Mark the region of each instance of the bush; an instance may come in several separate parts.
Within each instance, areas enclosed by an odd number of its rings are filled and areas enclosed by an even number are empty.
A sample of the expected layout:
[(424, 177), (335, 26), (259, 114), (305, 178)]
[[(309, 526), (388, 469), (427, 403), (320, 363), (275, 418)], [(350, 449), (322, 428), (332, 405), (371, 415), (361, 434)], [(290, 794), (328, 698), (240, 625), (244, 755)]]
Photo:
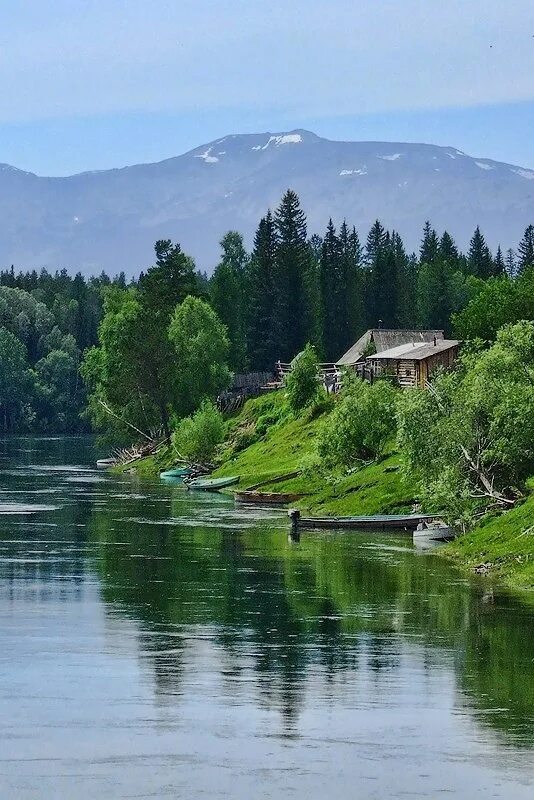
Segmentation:
[(182, 419), (172, 437), (172, 443), (178, 455), (193, 462), (206, 462), (213, 458), (217, 447), (223, 440), (225, 427), (222, 415), (210, 401), (204, 400), (200, 407), (192, 416)]
[(294, 360), (292, 370), (286, 378), (285, 383), (288, 401), (290, 407), (294, 414), (297, 414), (305, 408), (313, 403), (319, 393), (318, 372), (318, 363), (316, 353), (314, 347), (308, 343), (305, 348)]
[(336, 407), (323, 426), (318, 443), (318, 452), (324, 466), (328, 468), (341, 468), (348, 469), (355, 466), (358, 462), (376, 459), (383, 454), (387, 441), (394, 435), (396, 427), (396, 407), (398, 392), (391, 384), (385, 381), (378, 381), (372, 385), (358, 379), (350, 382), (340, 398)]

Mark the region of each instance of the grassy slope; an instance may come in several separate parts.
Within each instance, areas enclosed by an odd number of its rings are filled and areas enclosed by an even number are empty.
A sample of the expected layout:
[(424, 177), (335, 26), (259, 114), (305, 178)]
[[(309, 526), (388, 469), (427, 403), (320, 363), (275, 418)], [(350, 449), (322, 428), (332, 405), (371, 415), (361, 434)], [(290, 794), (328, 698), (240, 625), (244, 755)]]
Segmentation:
[[(296, 504), (317, 514), (357, 514), (404, 511), (410, 509), (413, 502), (413, 493), (401, 478), (397, 454), (392, 453), (378, 464), (373, 464), (349, 475), (326, 483), (324, 477), (311, 472), (272, 486), (273, 491), (302, 493), (306, 496)], [(316, 439), (324, 418), (324, 414), (315, 419), (303, 418), (295, 419), (288, 415), (268, 430), (259, 440), (240, 452), (223, 454), (223, 463), (215, 474), (219, 476), (236, 475), (240, 477), (240, 488), (246, 488), (255, 484), (299, 469), (314, 454)], [(230, 436), (241, 428), (251, 429), (262, 415), (282, 407), (283, 397), (279, 392), (277, 396), (269, 395), (248, 402), (242, 412), (233, 422)], [(267, 482), (261, 489), (267, 491), (271, 488)]]
[(498, 577), (506, 582), (511, 588), (526, 588), (534, 590), (534, 494), (531, 494), (521, 505), (502, 515), (488, 519), (475, 529), (459, 538), (447, 548), (447, 554), (455, 560), (462, 562), (469, 569), (482, 564), (488, 564), (488, 574)]

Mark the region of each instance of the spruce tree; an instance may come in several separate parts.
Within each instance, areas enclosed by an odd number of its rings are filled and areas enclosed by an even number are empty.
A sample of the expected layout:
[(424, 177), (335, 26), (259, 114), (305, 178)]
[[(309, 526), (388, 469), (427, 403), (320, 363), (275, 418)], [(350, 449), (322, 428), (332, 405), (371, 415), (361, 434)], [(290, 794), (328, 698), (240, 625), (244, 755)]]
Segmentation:
[(460, 255), (457, 247), (453, 239), (447, 231), (445, 231), (440, 239), (438, 252), (441, 259), (447, 262), (455, 269), (459, 266)]
[(230, 343), (229, 364), (232, 369), (238, 372), (244, 372), (247, 368), (246, 316), (247, 312), (247, 274), (249, 257), (244, 247), (242, 235), (234, 230), (225, 234), (220, 243), (222, 250), (221, 260), (215, 270), (210, 282), (210, 291), (211, 303), (219, 318), (226, 326)]
[(365, 321), (363, 274), (362, 264), (363, 260), (362, 248), (355, 228), (349, 229), (345, 220), (341, 226), (339, 236), (342, 283), (344, 294), (342, 301), (343, 309), (343, 328), (340, 334), (339, 347), (340, 351), (336, 358), (346, 351), (365, 330)]
[(275, 213), (274, 221), (277, 237), (275, 282), (277, 326), (279, 359), (283, 361), (291, 360), (302, 350), (308, 339), (307, 327), (309, 322), (306, 304), (306, 274), (310, 266), (310, 253), (306, 237), (306, 217), (301, 208), (298, 196), (294, 191), (288, 189)]
[(470, 242), (467, 261), (469, 273), (479, 278), (486, 279), (493, 274), (493, 260), (490, 251), (480, 230), (478, 225)]
[(275, 288), (275, 281), (277, 240), (273, 217), (270, 210), (261, 220), (255, 235), (254, 244), (250, 267), (250, 276), (248, 328), (248, 348), (251, 366), (255, 370), (272, 370), (276, 360), (280, 357), (278, 343), (280, 338), (275, 308), (277, 294)]
[(494, 261), (493, 272), (494, 276), (498, 277), (506, 274), (506, 268), (500, 244), (497, 249), (496, 256)]
[(436, 231), (431, 226), (430, 221), (426, 220), (423, 231), (423, 237), (420, 248), (420, 262), (421, 264), (425, 263), (430, 264), (434, 261), (438, 254), (439, 248), (439, 240)]
[(516, 257), (514, 252), (512, 248), (509, 248), (506, 253), (505, 266), (505, 270), (507, 275), (512, 279), (516, 277), (517, 269)]
[(340, 306), (341, 296), (344, 288), (340, 285), (341, 278), (340, 244), (332, 220), (330, 218), (322, 244), (319, 270), (322, 313), (324, 350), (327, 361), (331, 361), (342, 354), (337, 352), (338, 348), (339, 332), (344, 323)]
[(534, 225), (530, 224), (526, 229), (518, 248), (517, 273), (521, 274), (524, 270), (534, 266)]

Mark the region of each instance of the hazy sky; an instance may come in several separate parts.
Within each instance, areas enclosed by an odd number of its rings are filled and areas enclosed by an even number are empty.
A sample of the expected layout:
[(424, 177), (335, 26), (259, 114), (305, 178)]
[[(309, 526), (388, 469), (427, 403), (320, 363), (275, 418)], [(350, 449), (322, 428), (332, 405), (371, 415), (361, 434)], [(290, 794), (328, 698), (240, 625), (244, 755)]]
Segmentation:
[(330, 138), (422, 141), (455, 146), (470, 153), (534, 167), (534, 0), (227, 0), (0, 0), (0, 160), (43, 174), (64, 174), (168, 157), (228, 133), (307, 128)]

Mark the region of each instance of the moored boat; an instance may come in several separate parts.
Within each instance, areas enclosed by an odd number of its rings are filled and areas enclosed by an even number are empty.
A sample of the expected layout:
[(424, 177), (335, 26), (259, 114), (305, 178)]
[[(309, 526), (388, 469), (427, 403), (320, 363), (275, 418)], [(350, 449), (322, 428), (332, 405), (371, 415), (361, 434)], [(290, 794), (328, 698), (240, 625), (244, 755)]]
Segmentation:
[(162, 471), (160, 474), (160, 478), (165, 479), (171, 479), (182, 480), (187, 477), (193, 474), (193, 472), (190, 468), (186, 467), (176, 467), (171, 469)]
[(239, 482), (239, 477), (223, 477), (219, 478), (197, 478), (186, 481), (185, 484), (188, 489), (208, 491), (216, 491), (234, 485)]
[(234, 496), (238, 502), (265, 505), (282, 505), (298, 501), (303, 498), (303, 494), (289, 493), (260, 492), (256, 491), (246, 490), (236, 492)]
[(429, 520), (422, 520), (417, 526), (413, 533), (414, 541), (450, 541), (455, 538), (455, 530), (441, 519), (431, 519)]

